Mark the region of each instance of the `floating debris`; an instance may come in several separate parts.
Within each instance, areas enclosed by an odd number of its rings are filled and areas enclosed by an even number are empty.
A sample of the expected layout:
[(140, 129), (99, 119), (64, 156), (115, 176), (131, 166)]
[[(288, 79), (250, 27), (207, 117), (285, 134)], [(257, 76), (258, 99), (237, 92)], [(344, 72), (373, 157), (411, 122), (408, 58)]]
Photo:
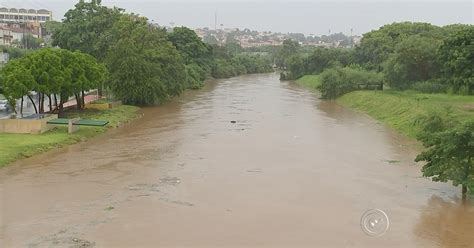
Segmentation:
[(80, 248), (93, 247), (95, 246), (95, 242), (92, 242), (85, 240), (77, 238), (73, 238), (71, 239), (74, 244), (72, 247), (77, 248), (75, 247)]
[(180, 205), (189, 206), (191, 207), (195, 205), (194, 204), (189, 202), (181, 201), (168, 201), (171, 203)]
[(178, 184), (180, 183), (180, 179), (176, 177), (164, 177), (166, 178), (161, 178), (160, 180), (162, 184), (173, 185), (173, 186)]

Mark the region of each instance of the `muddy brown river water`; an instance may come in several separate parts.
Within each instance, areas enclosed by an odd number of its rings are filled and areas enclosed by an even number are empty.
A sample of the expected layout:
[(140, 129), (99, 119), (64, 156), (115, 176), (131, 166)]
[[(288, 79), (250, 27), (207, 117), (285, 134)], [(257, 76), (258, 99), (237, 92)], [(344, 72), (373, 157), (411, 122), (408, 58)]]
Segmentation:
[[(351, 111), (332, 102), (321, 101), (316, 94), (289, 82), (280, 82), (276, 73), (245, 76), (211, 82), (202, 90), (186, 92), (182, 97), (163, 106), (143, 109), (144, 117), (90, 141), (21, 161), (0, 170), (0, 247), (303, 247), (474, 247), (474, 204), (460, 201), (460, 189), (444, 183), (435, 183), (421, 177), (420, 166), (412, 162), (419, 148), (417, 144), (396, 134), (365, 115)], [(385, 211), (390, 219), (390, 229), (380, 237), (367, 236), (360, 228), (360, 219), (365, 210), (375, 208)]]

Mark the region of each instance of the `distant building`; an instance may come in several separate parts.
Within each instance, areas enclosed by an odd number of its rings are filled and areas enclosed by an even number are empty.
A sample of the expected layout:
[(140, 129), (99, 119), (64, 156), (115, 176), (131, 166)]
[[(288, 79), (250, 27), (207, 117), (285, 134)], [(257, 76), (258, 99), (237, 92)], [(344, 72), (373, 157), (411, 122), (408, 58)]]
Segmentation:
[(5, 52), (0, 52), (0, 67), (3, 67), (9, 60), (9, 54)]
[(30, 35), (36, 38), (43, 38), (46, 34), (43, 26), (45, 22), (52, 20), (52, 12), (44, 9), (37, 10), (33, 9), (26, 9), (6, 8), (0, 8), (0, 45), (7, 46), (11, 46), (15, 44), (15, 46), (27, 46), (26, 44), (18, 45), (26, 35)]
[(353, 42), (355, 45), (359, 45), (361, 43), (362, 37), (363, 36), (353, 36), (352, 38)]
[(41, 36), (41, 31), (42, 29), (35, 26), (27, 25), (26, 23), (22, 24), (18, 24), (12, 23), (8, 24), (4, 23), (0, 23), (0, 45), (8, 46), (12, 46), (13, 41), (21, 42), (26, 35), (30, 35), (36, 38), (40, 38)]
[(52, 20), (52, 12), (44, 9), (37, 10), (33, 9), (27, 9), (19, 8), (21, 9), (11, 8), (0, 8), (0, 22), (5, 23), (11, 23), (32, 22), (43, 23)]
[(11, 31), (7, 29), (4, 29), (0, 27), (0, 45), (9, 46), (12, 44), (13, 39), (13, 35)]

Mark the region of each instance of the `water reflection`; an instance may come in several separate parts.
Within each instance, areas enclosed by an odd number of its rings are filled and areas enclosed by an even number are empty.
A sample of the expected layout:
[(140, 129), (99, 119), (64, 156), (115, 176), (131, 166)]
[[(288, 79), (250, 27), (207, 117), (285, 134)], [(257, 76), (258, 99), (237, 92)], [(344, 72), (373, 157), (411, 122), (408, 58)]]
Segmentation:
[(428, 201), (425, 207), (422, 208), (419, 221), (415, 228), (415, 233), (422, 241), (432, 241), (434, 246), (446, 248), (473, 247), (474, 245), (474, 233), (467, 231), (474, 227), (474, 200), (464, 200), (456, 196), (449, 199), (445, 199), (434, 194)]

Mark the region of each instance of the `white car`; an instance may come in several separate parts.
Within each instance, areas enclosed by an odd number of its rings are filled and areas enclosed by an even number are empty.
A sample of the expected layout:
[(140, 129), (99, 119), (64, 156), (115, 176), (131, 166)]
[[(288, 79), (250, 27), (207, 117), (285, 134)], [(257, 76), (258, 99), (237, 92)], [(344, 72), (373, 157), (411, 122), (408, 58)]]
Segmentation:
[(8, 101), (6, 100), (0, 100), (0, 111), (4, 111), (8, 110)]

